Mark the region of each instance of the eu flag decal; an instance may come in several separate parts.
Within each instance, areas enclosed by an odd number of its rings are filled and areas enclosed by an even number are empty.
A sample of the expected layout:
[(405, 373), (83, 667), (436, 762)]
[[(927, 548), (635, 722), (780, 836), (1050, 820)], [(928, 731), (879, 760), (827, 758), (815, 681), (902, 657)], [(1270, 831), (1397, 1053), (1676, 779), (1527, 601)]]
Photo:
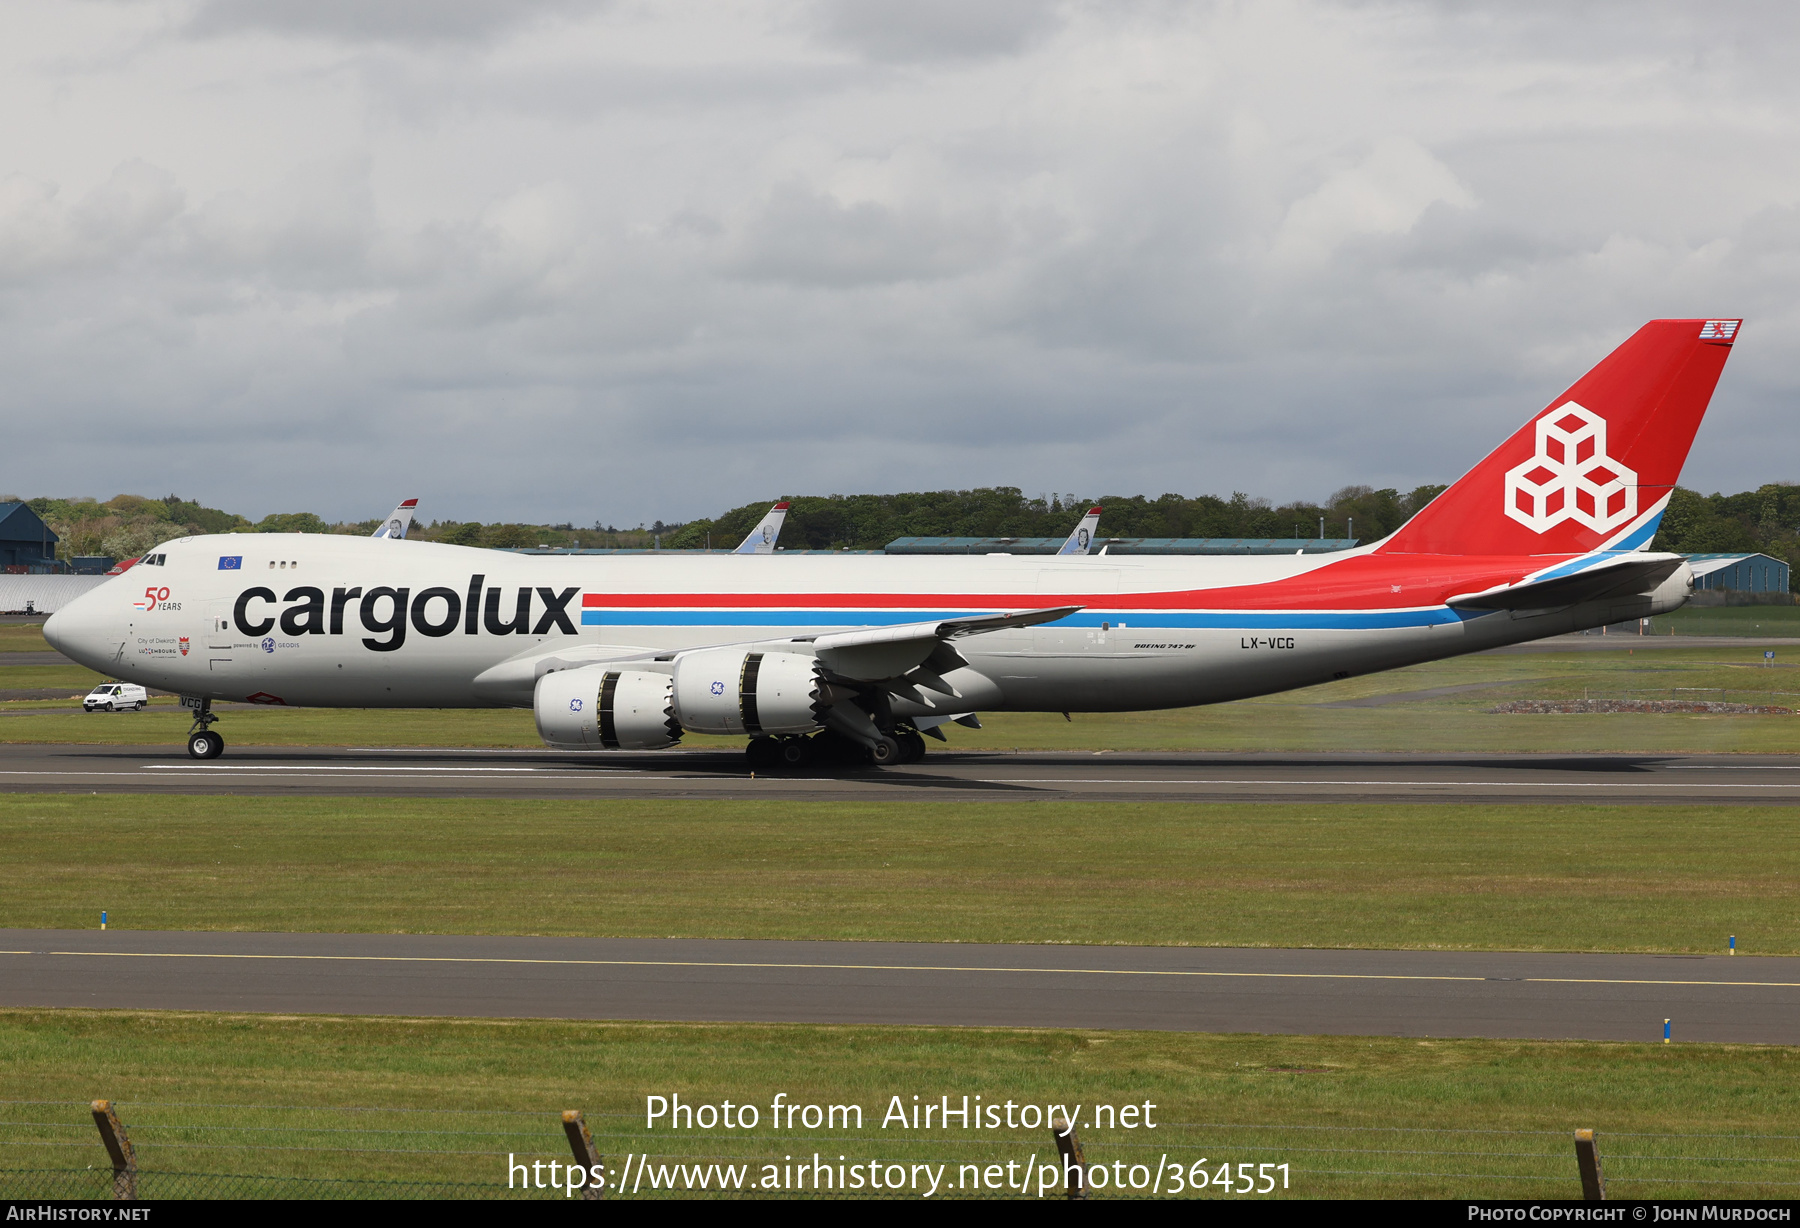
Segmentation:
[(243, 556), (220, 556), (218, 564), (218, 570), (242, 570)]

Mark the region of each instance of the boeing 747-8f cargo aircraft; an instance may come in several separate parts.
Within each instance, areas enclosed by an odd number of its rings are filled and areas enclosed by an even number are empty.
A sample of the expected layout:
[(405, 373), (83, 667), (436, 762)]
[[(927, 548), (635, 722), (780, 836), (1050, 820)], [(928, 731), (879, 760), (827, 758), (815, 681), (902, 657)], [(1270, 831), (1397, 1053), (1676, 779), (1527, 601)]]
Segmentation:
[(1647, 551), (1740, 325), (1736, 319), (1650, 322), (1388, 539), (1342, 553), (1268, 557), (733, 555), (562, 556), (545, 558), (423, 542), (395, 551), (383, 540), (327, 535), (228, 535), (178, 539), (56, 613), (44, 627), (51, 644), (80, 663), (131, 682), (182, 694), (197, 713), (188, 748), (199, 759), (221, 754), (212, 700), (334, 707), (531, 707), (547, 744), (570, 750), (667, 748), (688, 731), (748, 736), (753, 763), (804, 762), (822, 744), (855, 748), (878, 765), (915, 758), (942, 724), (985, 711), (1115, 711), (1187, 706), (1265, 694), (1674, 610), (1686, 601), (1693, 577), (1681, 556)]

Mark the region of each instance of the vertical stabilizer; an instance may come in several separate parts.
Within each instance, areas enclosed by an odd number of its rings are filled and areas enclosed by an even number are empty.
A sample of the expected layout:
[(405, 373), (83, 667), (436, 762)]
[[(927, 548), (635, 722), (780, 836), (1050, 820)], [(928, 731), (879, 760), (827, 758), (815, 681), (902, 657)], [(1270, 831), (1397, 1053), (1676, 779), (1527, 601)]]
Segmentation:
[(1740, 327), (1741, 320), (1652, 320), (1376, 549), (1388, 553), (1515, 555), (1566, 554), (1645, 548), (1653, 536)]
[(403, 500), (377, 529), (373, 532), (372, 537), (397, 540), (405, 538), (409, 532), (418, 501), (414, 498)]
[(773, 505), (760, 523), (732, 553), (738, 554), (773, 554), (789, 506), (788, 502), (778, 502)]
[(1084, 555), (1089, 553), (1102, 509), (1098, 507), (1091, 507), (1062, 546), (1057, 552), (1058, 556), (1069, 555)]

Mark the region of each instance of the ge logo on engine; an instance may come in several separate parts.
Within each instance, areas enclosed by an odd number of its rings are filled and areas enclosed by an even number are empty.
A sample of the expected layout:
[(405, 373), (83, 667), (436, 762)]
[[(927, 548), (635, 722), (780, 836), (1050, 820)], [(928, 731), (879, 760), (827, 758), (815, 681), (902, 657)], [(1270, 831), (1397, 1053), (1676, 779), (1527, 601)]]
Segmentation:
[(573, 712), (580, 712), (583, 707), (583, 701), (579, 698), (572, 698), (569, 703), (569, 709)]
[(711, 694), (717, 696), (724, 694), (725, 684), (721, 681), (715, 681), (711, 683), (710, 690)]
[(1607, 422), (1601, 417), (1572, 401), (1545, 414), (1536, 423), (1536, 455), (1506, 473), (1504, 511), (1507, 516), (1540, 534), (1571, 518), (1595, 532), (1605, 533), (1632, 520), (1638, 511), (1637, 473), (1606, 454)]

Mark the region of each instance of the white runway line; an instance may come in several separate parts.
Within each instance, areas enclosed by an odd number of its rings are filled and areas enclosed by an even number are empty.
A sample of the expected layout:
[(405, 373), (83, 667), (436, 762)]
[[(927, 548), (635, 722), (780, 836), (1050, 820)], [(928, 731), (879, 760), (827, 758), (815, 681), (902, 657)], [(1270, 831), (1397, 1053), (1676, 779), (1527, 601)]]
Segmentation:
[[(194, 959), (251, 961), (519, 965), (641, 968), (676, 968), (967, 973), (1048, 974), (1088, 976), (1134, 976), (1168, 978), (1462, 982), (1493, 982), (1495, 978), (1482, 975), (1378, 973), (1278, 972), (1126, 968), (1040, 967), (993, 965), (906, 965), (756, 961), (626, 960), (511, 957), (300, 954), (50, 950), (46, 951), (0, 951), (0, 956), (73, 956), (136, 959)], [(1779, 982), (1597, 977), (1502, 977), (1502, 984), (1541, 984), (1646, 985), (1681, 987), (1734, 987), (1800, 989), (1800, 982)]]
[[(216, 769), (178, 767), (170, 765), (161, 771), (127, 770), (71, 772), (29, 771), (0, 771), (0, 776), (20, 776), (34, 778), (67, 778), (91, 781), (110, 779), (208, 779), (216, 776)], [(468, 780), (469, 776), (448, 774), (459, 769), (407, 769), (413, 772), (431, 773), (424, 775), (402, 775), (384, 772), (380, 769), (362, 769), (378, 775), (355, 777), (360, 780), (390, 779), (399, 781)], [(273, 769), (287, 774), (281, 776), (260, 778), (283, 780), (318, 779), (335, 779), (330, 773), (339, 769), (320, 768), (316, 769)], [(538, 778), (548, 781), (595, 781), (602, 778), (590, 773), (546, 774)], [(653, 780), (674, 780), (682, 778), (645, 776), (636, 772), (620, 771), (613, 775), (632, 775), (638, 779)], [(497, 776), (493, 779), (513, 779)]]
[(254, 772), (258, 771), (279, 772), (361, 772), (384, 773), (467, 772), (493, 773), (506, 772), (552, 772), (562, 770), (551, 768), (491, 766), (460, 767), (450, 766), (419, 767), (389, 766), (378, 767), (313, 765), (156, 764), (143, 764), (140, 769), (209, 772)]
[(1196, 779), (1168, 779), (1064, 778), (985, 778), (971, 783), (1018, 784), (1077, 784), (1319, 786), (1323, 787), (1366, 786), (1460, 788), (1500, 788), (1683, 789), (1800, 789), (1800, 782), (1696, 783), (1610, 782), (1524, 781), (1409, 780), (1230, 779), (1226, 778)]
[(1756, 765), (1673, 764), (1664, 766), (1661, 770), (1745, 771), (1800, 771), (1800, 765)]

